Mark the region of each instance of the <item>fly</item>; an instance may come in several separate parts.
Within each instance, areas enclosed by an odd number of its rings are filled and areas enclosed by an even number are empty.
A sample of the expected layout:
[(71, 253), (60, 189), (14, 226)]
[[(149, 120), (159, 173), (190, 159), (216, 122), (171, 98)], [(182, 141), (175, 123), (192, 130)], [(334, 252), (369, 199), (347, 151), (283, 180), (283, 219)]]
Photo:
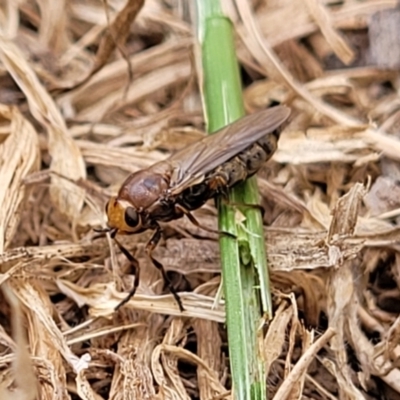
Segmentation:
[(146, 252), (151, 261), (161, 273), (181, 311), (184, 310), (181, 300), (172, 285), (162, 264), (153, 257), (152, 253), (161, 238), (162, 232), (159, 222), (166, 222), (187, 216), (192, 223), (206, 230), (211, 230), (200, 226), (191, 213), (205, 204), (208, 200), (226, 192), (235, 185), (254, 175), (276, 150), (281, 126), (289, 117), (290, 109), (285, 106), (277, 106), (242, 118), (216, 132), (182, 149), (168, 158), (149, 167), (131, 174), (122, 185), (116, 197), (111, 197), (106, 206), (108, 225), (106, 231), (110, 233), (119, 248), (131, 263), (135, 274), (133, 287), (129, 294), (115, 309), (118, 309), (132, 298), (139, 284), (140, 274), (140, 267), (138, 262), (130, 252), (122, 246), (116, 238), (117, 234), (129, 235), (153, 229), (153, 234), (146, 246)]

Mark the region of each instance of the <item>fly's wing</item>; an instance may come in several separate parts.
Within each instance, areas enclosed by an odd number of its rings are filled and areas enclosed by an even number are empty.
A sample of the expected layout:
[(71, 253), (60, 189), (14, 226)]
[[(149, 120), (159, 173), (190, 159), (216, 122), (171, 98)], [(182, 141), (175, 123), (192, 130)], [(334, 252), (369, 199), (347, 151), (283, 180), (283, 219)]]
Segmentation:
[(269, 109), (246, 116), (197, 142), (194, 143), (172, 155), (167, 161), (173, 171), (170, 183), (171, 193), (178, 194), (186, 188), (200, 181), (206, 174), (225, 162), (232, 158), (268, 134), (271, 133), (286, 121), (290, 114), (290, 109), (284, 106), (279, 106)]

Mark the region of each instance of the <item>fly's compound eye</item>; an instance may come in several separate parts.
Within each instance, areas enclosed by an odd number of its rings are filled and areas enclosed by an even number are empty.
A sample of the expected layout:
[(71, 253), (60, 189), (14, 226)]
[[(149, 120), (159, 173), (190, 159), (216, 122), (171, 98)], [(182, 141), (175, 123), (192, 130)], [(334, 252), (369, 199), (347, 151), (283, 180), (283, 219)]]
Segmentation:
[(136, 211), (133, 207), (129, 207), (127, 208), (126, 208), (124, 216), (125, 222), (129, 227), (135, 227), (138, 225), (139, 221), (138, 213)]

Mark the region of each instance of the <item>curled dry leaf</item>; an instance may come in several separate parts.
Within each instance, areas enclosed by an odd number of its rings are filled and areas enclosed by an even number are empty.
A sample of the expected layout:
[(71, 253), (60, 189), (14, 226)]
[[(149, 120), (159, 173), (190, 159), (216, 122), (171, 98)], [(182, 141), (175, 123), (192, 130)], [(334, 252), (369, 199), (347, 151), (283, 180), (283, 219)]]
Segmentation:
[(283, 349), (286, 340), (285, 333), (291, 320), (293, 317), (293, 309), (290, 307), (287, 308), (285, 302), (282, 302), (279, 307), (276, 311), (273, 321), (270, 323), (267, 334), (265, 335), (264, 342), (266, 370), (266, 374), (268, 375), (272, 364), (280, 355)]
[[(178, 370), (178, 359), (174, 354), (170, 354), (163, 352), (159, 352), (161, 346), (157, 346), (154, 350), (152, 357), (152, 367), (154, 371), (162, 371), (162, 375), (155, 373), (155, 378), (160, 387), (160, 391), (170, 398), (185, 399), (189, 400), (190, 398), (188, 394)], [(166, 333), (163, 339), (163, 345), (169, 345), (177, 348), (178, 349), (184, 346), (186, 333), (182, 319), (173, 320)], [(156, 368), (156, 363), (159, 362), (159, 368)]]
[[(35, 73), (17, 46), (0, 36), (0, 57), (7, 70), (21, 89), (26, 97), (28, 102), (30, 111), (36, 120), (46, 128), (48, 135), (48, 148), (52, 159), (50, 169), (60, 175), (73, 180), (85, 178), (86, 172), (82, 156), (79, 149), (69, 135), (65, 122), (53, 100), (39, 81)], [(84, 199), (84, 191), (67, 180), (55, 174), (52, 178), (50, 192), (54, 203), (62, 213), (68, 215), (73, 220), (77, 219), (81, 210)]]
[(139, 398), (157, 399), (156, 394), (156, 389), (151, 372), (149, 354), (152, 350), (154, 346), (152, 342), (153, 338), (161, 328), (160, 323), (160, 319), (155, 315), (148, 319), (145, 314), (138, 315), (138, 320), (143, 323), (144, 327), (129, 331), (123, 334), (118, 343), (117, 354), (121, 359), (112, 380), (110, 394), (110, 398), (119, 399), (122, 393), (129, 393), (132, 399)]
[(366, 193), (365, 187), (362, 184), (358, 183), (353, 186), (351, 190), (338, 201), (332, 213), (333, 214), (333, 218), (329, 228), (328, 237), (328, 243), (336, 237), (351, 236), (354, 234), (360, 207), (361, 206), (361, 202)]
[(19, 211), (25, 196), (26, 188), (22, 182), (30, 173), (39, 169), (40, 165), (39, 143), (36, 131), (33, 127), (22, 115), (16, 107), (0, 106), (0, 117), (7, 122), (7, 138), (4, 142), (0, 144), (0, 160), (4, 160), (0, 165), (0, 253), (3, 253), (5, 248), (7, 248), (17, 231), (20, 216)]
[[(25, 307), (26, 311), (26, 318), (28, 322), (28, 340), (32, 345), (30, 350), (32, 355), (38, 359), (51, 360), (50, 365), (48, 363), (47, 368), (54, 369), (55, 387), (59, 388), (61, 397), (66, 396), (65, 367), (61, 359), (61, 355), (64, 359), (76, 373), (77, 390), (85, 400), (98, 399), (98, 397), (89, 384), (82, 368), (78, 369), (77, 358), (68, 345), (65, 338), (57, 325), (48, 312), (51, 305), (48, 297), (37, 283), (30, 284), (23, 280), (14, 279), (11, 281), (14, 292), (17, 297)], [(50, 396), (54, 390), (50, 384), (41, 386), (40, 398), (51, 398)], [(43, 341), (35, 340), (38, 331)], [(50, 369), (47, 373), (51, 373)]]
[(317, 24), (324, 36), (327, 41), (332, 48), (336, 55), (347, 65), (348, 65), (354, 60), (355, 56), (354, 52), (352, 50), (341, 35), (335, 30), (333, 26), (333, 22), (330, 17), (328, 10), (324, 6), (319, 0), (306, 0), (306, 4), (311, 15)]
[(199, 319), (194, 322), (194, 329), (197, 337), (198, 353), (199, 357), (204, 360), (213, 372), (213, 380), (209, 380), (209, 373), (205, 372), (199, 365), (197, 372), (197, 375), (199, 383), (200, 398), (212, 398), (223, 394), (224, 390), (222, 386), (217, 388), (212, 383), (218, 380), (219, 376), (222, 375), (222, 358), (221, 347), (222, 341), (218, 329), (218, 324), (214, 322)]
[[(164, 370), (159, 359), (165, 353), (170, 357), (191, 363), (203, 368), (203, 373), (208, 374), (209, 383), (215, 391), (224, 394), (224, 389), (216, 377), (213, 370), (200, 358), (191, 352), (183, 348), (177, 346), (165, 344), (161, 344), (154, 349), (152, 356), (152, 367), (155, 378), (160, 386), (162, 385), (167, 388), (169, 394), (175, 394), (176, 390), (166, 386), (168, 382), (165, 375), (167, 371)], [(178, 394), (184, 397), (177, 397), (179, 398), (189, 398), (185, 389)]]
[(16, 398), (19, 400), (36, 400), (38, 393), (38, 382), (34, 372), (32, 362), (28, 349), (27, 339), (25, 333), (21, 305), (17, 298), (13, 293), (10, 287), (5, 283), (2, 288), (6, 298), (12, 309), (12, 324), (13, 336), (16, 344), (15, 351), (15, 358), (13, 362), (13, 375), (17, 388), (10, 391), (4, 386), (4, 380), (0, 386), (0, 400), (11, 400)]
[(67, 23), (67, 16), (64, 10), (66, 4), (64, 0), (54, 2), (47, 0), (38, 0), (37, 3), (40, 9), (41, 21), (39, 32), (39, 39), (41, 43), (45, 44), (56, 53), (60, 54), (63, 51), (65, 51), (69, 44), (69, 40), (65, 30)]
[(274, 398), (278, 400), (286, 399), (297, 383), (301, 375), (305, 373), (306, 369), (320, 349), (335, 335), (335, 331), (333, 329), (329, 328), (322, 336), (311, 345), (296, 364), (286, 379), (280, 387), (276, 394)]
[[(344, 261), (340, 255), (337, 259), (336, 268), (331, 273), (327, 283), (329, 325), (337, 332), (332, 341), (332, 346), (337, 358), (339, 367), (336, 371), (336, 375), (341, 383), (340, 392), (344, 395), (349, 392), (356, 398), (363, 398), (360, 390), (353, 384), (346, 354), (346, 341), (351, 339), (359, 360), (364, 366), (363, 370), (368, 376), (363, 379), (369, 380), (370, 366), (373, 361), (373, 349), (368, 340), (362, 332), (359, 325), (357, 315), (357, 306), (359, 302), (360, 295), (355, 284), (356, 274), (363, 274), (354, 261)], [(333, 218), (328, 232), (327, 241), (328, 245), (334, 241), (337, 251), (341, 252), (341, 238), (354, 235), (361, 201), (366, 191), (362, 184), (355, 184), (350, 191), (339, 199), (333, 211)]]

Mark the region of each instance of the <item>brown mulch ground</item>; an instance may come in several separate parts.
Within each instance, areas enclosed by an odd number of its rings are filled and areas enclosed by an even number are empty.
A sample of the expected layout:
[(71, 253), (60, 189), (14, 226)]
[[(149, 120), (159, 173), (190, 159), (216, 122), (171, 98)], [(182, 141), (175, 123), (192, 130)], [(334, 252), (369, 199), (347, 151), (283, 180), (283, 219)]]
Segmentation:
[[(132, 285), (133, 277), (125, 259), (110, 240), (95, 233), (91, 228), (105, 226), (104, 205), (129, 173), (148, 166), (203, 136), (204, 120), (194, 60), (194, 28), (186, 2), (153, 0), (139, 1), (19, 1), (9, 0), (0, 5), (0, 253), (2, 295), (0, 306), (0, 399), (34, 399), (36, 386), (39, 399), (193, 399), (232, 398), (223, 303), (213, 306), (220, 284), (218, 238), (182, 219), (165, 226), (165, 238), (155, 252), (183, 297), (187, 317), (182, 318), (173, 299), (143, 251), (149, 232), (122, 239), (125, 246), (136, 254), (142, 266), (141, 285), (135, 298), (116, 314), (112, 311)], [(336, 1), (306, 0), (252, 1), (223, 2), (235, 26), (248, 114), (280, 102), (292, 107), (291, 121), (281, 136), (277, 153), (258, 175), (273, 286), (275, 316), (265, 336), (265, 356), (271, 397), (278, 399), (400, 399), (399, 345), (400, 313), (400, 103), (399, 99), (400, 13), (394, 0)], [(216, 228), (216, 211), (212, 201), (194, 214), (203, 225)]]

